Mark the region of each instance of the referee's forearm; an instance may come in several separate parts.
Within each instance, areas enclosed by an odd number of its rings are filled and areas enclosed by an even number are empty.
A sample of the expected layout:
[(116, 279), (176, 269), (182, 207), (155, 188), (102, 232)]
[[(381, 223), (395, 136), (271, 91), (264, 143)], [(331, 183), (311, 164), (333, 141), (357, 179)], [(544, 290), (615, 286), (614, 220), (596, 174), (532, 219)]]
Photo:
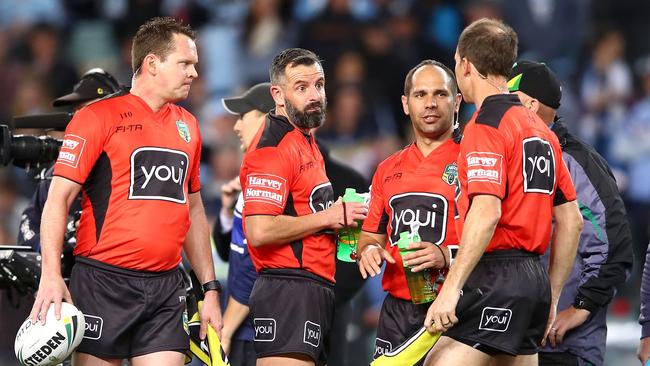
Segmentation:
[(199, 280), (202, 284), (215, 279), (215, 274), (210, 241), (209, 228), (200, 197), (196, 197), (193, 193), (190, 197), (190, 227), (187, 233), (184, 245), (184, 249), (192, 268), (195, 272)]
[(556, 303), (559, 299), (561, 291), (573, 265), (577, 249), (579, 239), (583, 224), (583, 220), (575, 200), (555, 207), (553, 211), (554, 217), (556, 222), (552, 237), (549, 270), (549, 278), (551, 289), (552, 302)]
[(246, 216), (246, 236), (248, 244), (254, 247), (258, 247), (266, 245), (270, 245), (287, 244), (293, 241), (299, 240), (307, 236), (327, 228), (330, 226), (324, 211), (298, 217), (283, 215), (274, 216), (266, 215)]

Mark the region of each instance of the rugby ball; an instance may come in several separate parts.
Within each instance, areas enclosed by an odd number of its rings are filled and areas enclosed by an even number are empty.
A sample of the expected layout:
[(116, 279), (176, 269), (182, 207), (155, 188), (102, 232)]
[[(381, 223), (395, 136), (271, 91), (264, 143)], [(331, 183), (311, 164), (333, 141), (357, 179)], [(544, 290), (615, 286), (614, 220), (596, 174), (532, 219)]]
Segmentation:
[(61, 318), (57, 321), (54, 312), (54, 304), (51, 304), (46, 316), (46, 322), (43, 326), (40, 321), (33, 323), (30, 317), (22, 324), (16, 336), (14, 348), (16, 356), (23, 366), (45, 366), (56, 365), (63, 362), (73, 352), (83, 339), (85, 328), (84, 314), (71, 304), (63, 302), (61, 309)]

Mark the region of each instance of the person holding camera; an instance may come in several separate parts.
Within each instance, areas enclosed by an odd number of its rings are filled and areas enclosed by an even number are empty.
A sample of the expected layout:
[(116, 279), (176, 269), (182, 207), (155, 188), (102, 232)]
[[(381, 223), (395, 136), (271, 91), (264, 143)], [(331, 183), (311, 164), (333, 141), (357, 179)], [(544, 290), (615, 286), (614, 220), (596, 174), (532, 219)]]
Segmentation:
[[(85, 73), (74, 87), (71, 93), (61, 96), (52, 102), (53, 107), (72, 108), (74, 112), (100, 99), (117, 92), (122, 89), (119, 83), (112, 75), (100, 68), (92, 68)], [(43, 175), (29, 204), (22, 213), (17, 241), (17, 245), (28, 246), (38, 253), (41, 249), (40, 236), (40, 229), (41, 217), (52, 179), (53, 167), (49, 167)], [(66, 243), (74, 243), (74, 234), (81, 209), (81, 198), (79, 195), (69, 211), (68, 226), (66, 230)]]

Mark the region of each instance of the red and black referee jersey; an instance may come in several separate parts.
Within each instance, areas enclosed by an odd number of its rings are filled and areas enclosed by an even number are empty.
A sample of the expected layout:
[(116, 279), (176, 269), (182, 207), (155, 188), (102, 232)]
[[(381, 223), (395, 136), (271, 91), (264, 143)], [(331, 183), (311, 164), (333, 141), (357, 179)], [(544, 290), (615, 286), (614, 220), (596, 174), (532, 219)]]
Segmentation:
[[(292, 125), (285, 117), (277, 115), (272, 111), (267, 117), (264, 127), (259, 130), (245, 155), (240, 172), (240, 178), (244, 200), (243, 221), (246, 230), (245, 217), (257, 215), (272, 215), (303, 216), (327, 209), (333, 202), (334, 196), (331, 184), (326, 176), (323, 157), (312, 135), (304, 133)], [(317, 233), (289, 243), (275, 243), (257, 247), (249, 246), (250, 255), (257, 270), (277, 268), (302, 268), (333, 283), (335, 271), (335, 236), (322, 233)]]
[(127, 93), (101, 100), (78, 111), (67, 127), (63, 143), (53, 173), (82, 185), (82, 213), (74, 254), (95, 259), (115, 266), (146, 271), (164, 271), (176, 267), (181, 259), (181, 249), (190, 224), (188, 194), (200, 191), (199, 171), (201, 139), (196, 119), (185, 109), (170, 103), (163, 106), (158, 112), (154, 112), (140, 97)]
[(502, 200), (501, 208), (502, 214), (486, 252), (505, 249), (514, 249), (543, 254), (549, 244), (552, 227), (552, 207), (576, 199), (576, 193), (568, 171), (562, 158), (561, 148), (556, 136), (536, 114), (523, 106), (515, 94), (499, 94), (486, 98), (481, 107), (473, 116), (465, 128), (458, 160), (460, 191), (457, 196), (457, 207), (461, 218), (457, 221), (457, 231), (462, 237), (462, 228), (472, 198), (476, 195), (493, 195)]
[[(411, 232), (411, 227), (418, 226), (418, 232), (422, 240), (439, 245), (457, 244), (458, 242), (453, 220), (455, 190), (457, 178), (457, 167), (456, 162), (459, 152), (459, 145), (449, 138), (425, 157), (414, 143), (394, 154), (379, 164), (372, 181), (369, 214), (363, 225), (362, 230), (374, 233), (387, 234), (388, 238), (386, 248), (396, 261), (396, 264), (387, 265), (382, 280), (383, 288), (393, 296), (405, 300), (411, 300), (407, 284), (401, 257), (397, 244), (401, 232)], [(434, 281), (439, 272), (431, 270)]]

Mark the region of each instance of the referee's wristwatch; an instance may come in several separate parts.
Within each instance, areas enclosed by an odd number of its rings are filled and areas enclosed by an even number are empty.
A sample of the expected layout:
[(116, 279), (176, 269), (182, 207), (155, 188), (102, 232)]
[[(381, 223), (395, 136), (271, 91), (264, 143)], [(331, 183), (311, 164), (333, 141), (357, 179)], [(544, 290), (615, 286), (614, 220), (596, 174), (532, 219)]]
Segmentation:
[(219, 281), (217, 280), (212, 280), (207, 282), (202, 285), (203, 292), (205, 293), (209, 291), (216, 291), (219, 293), (223, 292), (222, 291), (222, 287)]

